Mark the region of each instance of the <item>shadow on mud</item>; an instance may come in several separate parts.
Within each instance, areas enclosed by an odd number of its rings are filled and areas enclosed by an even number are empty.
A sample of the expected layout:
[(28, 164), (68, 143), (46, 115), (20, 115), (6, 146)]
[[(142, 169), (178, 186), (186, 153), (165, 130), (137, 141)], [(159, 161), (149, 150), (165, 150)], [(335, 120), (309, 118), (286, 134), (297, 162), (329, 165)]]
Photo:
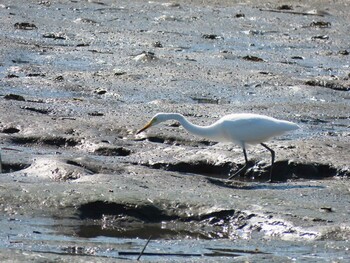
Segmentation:
[(212, 146), (218, 143), (216, 142), (215, 142), (204, 140), (197, 140), (191, 141), (193, 140), (188, 140), (182, 139), (175, 137), (161, 135), (157, 135), (153, 136), (149, 135), (146, 137), (135, 140), (138, 141), (144, 141), (146, 140), (150, 142), (164, 144), (173, 145), (177, 145), (177, 146), (181, 145), (192, 146), (198, 146), (202, 145), (207, 146)]
[[(2, 173), (10, 173), (20, 171), (25, 169), (31, 166), (31, 163), (30, 163), (26, 161), (21, 162), (18, 158), (13, 159), (15, 160), (7, 161), (5, 162), (1, 160), (2, 154), (0, 151), (1, 172)], [(3, 148), (0, 150), (18, 151), (18, 150), (10, 148)]]
[(71, 137), (51, 136), (46, 137), (34, 136), (22, 137), (24, 136), (20, 136), (16, 137), (13, 137), (10, 139), (13, 144), (21, 145), (32, 144), (60, 147), (73, 147), (79, 144), (80, 140)]
[(10, 173), (22, 170), (27, 168), (30, 167), (30, 164), (20, 163), (2, 163), (2, 173)]
[[(285, 182), (289, 180), (308, 179), (321, 179), (330, 178), (336, 176), (350, 176), (350, 172), (345, 170), (340, 170), (328, 164), (314, 163), (304, 163), (287, 160), (284, 160), (275, 162), (273, 169), (272, 175), (274, 182)], [(188, 174), (197, 174), (213, 178), (222, 179), (227, 179), (230, 174), (234, 173), (244, 166), (241, 164), (236, 164), (229, 162), (221, 164), (216, 164), (205, 161), (195, 161), (193, 162), (188, 162), (166, 163), (162, 162), (156, 163), (143, 163), (140, 164), (155, 169), (160, 169)], [(269, 180), (270, 174), (270, 166), (268, 165), (257, 163), (251, 161), (248, 168), (239, 175), (238, 175), (232, 179), (236, 181), (255, 182), (265, 182)]]

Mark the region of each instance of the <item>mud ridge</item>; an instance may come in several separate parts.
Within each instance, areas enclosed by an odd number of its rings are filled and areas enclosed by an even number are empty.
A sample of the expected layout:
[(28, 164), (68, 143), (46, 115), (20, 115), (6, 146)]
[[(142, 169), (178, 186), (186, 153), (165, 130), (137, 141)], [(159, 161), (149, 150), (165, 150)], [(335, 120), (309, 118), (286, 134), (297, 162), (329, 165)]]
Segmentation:
[(128, 149), (124, 147), (98, 147), (94, 152), (95, 154), (103, 156), (127, 156), (131, 154), (131, 150)]
[[(289, 180), (306, 179), (322, 179), (337, 176), (350, 176), (350, 171), (339, 169), (329, 164), (315, 163), (305, 163), (288, 160), (276, 161), (273, 168), (273, 179), (278, 182), (285, 182)], [(244, 166), (240, 164), (238, 165), (229, 162), (220, 164), (209, 163), (205, 161), (196, 161), (192, 162), (165, 163), (163, 162), (148, 164), (150, 163), (142, 163), (142, 165), (155, 169), (160, 169), (182, 173), (191, 174), (197, 174), (215, 178), (222, 178), (226, 179), (230, 173), (232, 173)], [(235, 180), (248, 181), (267, 181), (270, 176), (270, 166), (268, 165), (252, 162), (251, 161), (249, 167), (238, 176), (234, 178)]]
[(108, 166), (103, 162), (90, 158), (79, 158), (81, 157), (73, 159), (67, 160), (65, 162), (66, 164), (82, 168), (92, 174), (108, 174), (112, 173), (114, 174), (118, 174), (125, 171), (122, 168), (113, 166)]
[(226, 163), (218, 165), (213, 164), (206, 161), (197, 161), (195, 162), (189, 162), (167, 163), (162, 163), (164, 162), (148, 164), (150, 163), (143, 163), (142, 165), (149, 167), (153, 169), (161, 169), (169, 171), (173, 171), (181, 173), (197, 174), (215, 177), (227, 177), (233, 164), (229, 163)]
[(80, 219), (100, 219), (107, 215), (112, 216), (127, 216), (132, 217), (145, 222), (152, 223), (158, 223), (163, 221), (178, 220), (185, 222), (198, 221), (210, 220), (213, 222), (224, 219), (235, 217), (237, 217), (238, 212), (233, 209), (216, 211), (205, 214), (190, 216), (170, 215), (158, 207), (154, 205), (150, 205), (142, 204), (144, 205), (127, 204), (110, 202), (100, 201), (96, 201), (81, 205), (78, 209)]
[(2, 173), (9, 173), (18, 171), (23, 170), (31, 166), (31, 164), (23, 163), (2, 163)]
[(247, 220), (255, 216), (254, 214), (247, 215), (241, 212), (234, 210), (223, 210), (211, 212), (193, 216), (180, 214), (174, 214), (170, 215), (165, 211), (154, 205), (144, 204), (138, 205), (98, 201), (82, 204), (78, 209), (79, 213), (79, 217), (82, 223), (79, 228), (77, 234), (82, 237), (109, 236), (111, 237), (146, 238), (150, 237), (159, 239), (190, 238), (204, 239), (217, 238), (228, 238), (231, 233), (226, 232), (228, 228), (234, 231), (240, 229), (248, 224)]
[(73, 147), (79, 144), (80, 140), (74, 138), (68, 137), (59, 137), (61, 136), (53, 137), (43, 137), (30, 136), (26, 137), (13, 137), (10, 139), (12, 143), (21, 145), (30, 144), (35, 144), (51, 146), (62, 147)]

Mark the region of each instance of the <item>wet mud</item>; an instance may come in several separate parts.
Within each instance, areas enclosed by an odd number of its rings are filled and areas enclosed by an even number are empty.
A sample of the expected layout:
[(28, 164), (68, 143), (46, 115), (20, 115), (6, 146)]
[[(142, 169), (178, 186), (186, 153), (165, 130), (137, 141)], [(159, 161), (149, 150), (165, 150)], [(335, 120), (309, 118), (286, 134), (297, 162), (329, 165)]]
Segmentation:
[[(1, 1), (0, 6), (1, 23), (0, 40), (0, 138), (2, 169), (0, 180), (0, 256), (2, 262), (73, 262), (108, 262), (137, 260), (145, 261), (226, 262), (348, 262), (350, 231), (349, 214), (350, 106), (349, 35), (350, 9), (347, 1), (333, 2), (319, 0), (311, 3), (244, 1), (107, 1)], [(265, 143), (277, 153), (273, 171), (274, 183), (268, 183), (270, 168), (270, 152), (258, 145), (247, 148), (249, 166), (239, 175), (228, 181), (228, 176), (242, 168), (245, 162), (242, 150), (236, 145), (205, 140), (188, 133), (176, 122), (163, 123), (140, 134), (135, 134), (156, 112), (178, 112), (197, 125), (207, 125), (228, 113), (249, 112), (263, 114), (295, 122), (302, 128)]]

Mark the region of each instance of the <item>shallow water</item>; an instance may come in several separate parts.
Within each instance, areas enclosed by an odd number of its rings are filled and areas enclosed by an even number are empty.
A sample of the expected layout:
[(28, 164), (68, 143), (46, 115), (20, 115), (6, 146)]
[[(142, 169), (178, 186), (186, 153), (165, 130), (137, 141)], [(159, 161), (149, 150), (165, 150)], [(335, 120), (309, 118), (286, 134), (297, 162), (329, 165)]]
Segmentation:
[[(156, 262), (160, 260), (209, 260), (213, 258), (229, 262), (233, 258), (238, 258), (250, 255), (259, 255), (260, 261), (268, 260), (275, 257), (279, 259), (306, 262), (327, 262), (332, 261), (345, 262), (350, 259), (347, 241), (318, 241), (314, 242), (306, 241), (285, 241), (272, 238), (266, 239), (264, 243), (256, 242), (254, 238), (245, 240), (244, 236), (233, 239), (220, 238), (208, 240), (180, 233), (163, 237), (158, 236), (161, 228), (150, 228), (146, 226), (128, 237), (121, 238), (116, 230), (115, 235), (110, 232), (104, 235), (101, 226), (94, 226), (89, 230), (83, 230), (90, 233), (82, 233), (80, 229), (87, 226), (81, 226), (81, 221), (72, 219), (26, 218), (17, 219), (2, 218), (2, 227), (6, 221), (7, 229), (2, 229), (0, 248), (7, 248), (64, 255), (88, 255), (96, 257), (105, 257), (119, 259), (136, 259), (144, 247), (148, 238), (139, 237), (147, 233), (151, 238), (141, 258)], [(95, 231), (94, 237), (81, 237)]]
[[(348, 25), (349, 17), (346, 2), (332, 3), (320, 1), (291, 5), (295, 12), (306, 12), (315, 8), (328, 11), (330, 15), (317, 15), (277, 13), (261, 10), (279, 7), (279, 1), (239, 3), (232, 1), (179, 1), (179, 6), (168, 6), (156, 1), (106, 1), (31, 2), (9, 1), (0, 4), (1, 25), (0, 50), (1, 143), (5, 174), (0, 175), (1, 207), (5, 215), (0, 220), (0, 248), (66, 255), (86, 255), (98, 258), (136, 259), (150, 236), (150, 242), (141, 258), (153, 261), (211, 261), (254, 260), (260, 261), (345, 262), (349, 261), (348, 201), (348, 181), (340, 176), (348, 177), (349, 97), (348, 82), (349, 61), (345, 51), (349, 42)], [(202, 140), (194, 137), (175, 125), (163, 125), (142, 137), (135, 137), (134, 132), (155, 113), (160, 111), (181, 112), (198, 124), (208, 124), (225, 114), (241, 111), (265, 114), (297, 122), (303, 128), (270, 143), (276, 151), (276, 171), (279, 183), (266, 185), (269, 154), (259, 147), (249, 149), (249, 155), (254, 161), (252, 172), (230, 183), (224, 180), (232, 167), (239, 167), (244, 163), (241, 149)], [(158, 208), (161, 215), (176, 212), (177, 218), (154, 222), (142, 220), (147, 207), (141, 205), (146, 201)], [(98, 214), (98, 218), (54, 217), (67, 207), (76, 212), (86, 204)], [(33, 22), (37, 28), (32, 30), (21, 30), (14, 27), (15, 22)], [(323, 28), (311, 27), (311, 22), (326, 21), (330, 26)], [(8, 94), (21, 95), (25, 100), (1, 99)], [(133, 209), (125, 216), (125, 203)], [(140, 218), (128, 218), (135, 212)], [(185, 220), (177, 214), (186, 213)]]

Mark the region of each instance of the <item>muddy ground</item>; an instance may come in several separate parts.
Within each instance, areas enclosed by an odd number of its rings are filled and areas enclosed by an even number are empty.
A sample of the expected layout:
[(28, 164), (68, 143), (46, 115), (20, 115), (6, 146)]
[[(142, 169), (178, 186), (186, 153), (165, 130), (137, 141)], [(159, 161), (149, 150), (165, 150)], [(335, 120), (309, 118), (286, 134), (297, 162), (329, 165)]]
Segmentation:
[[(245, 1), (88, 1), (5, 1), (0, 2), (0, 117), (0, 134), (3, 172), (0, 177), (1, 233), (0, 254), (3, 262), (25, 261), (44, 262), (110, 262), (135, 260), (150, 236), (150, 242), (140, 260), (146, 261), (183, 261), (316, 262), (348, 262), (350, 231), (350, 150), (350, 56), (350, 9), (347, 1), (315, 1), (311, 4), (305, 1)], [(274, 139), (266, 144), (276, 150), (275, 183), (267, 183), (270, 156), (262, 146), (252, 146), (247, 151), (253, 165), (245, 174), (233, 180), (226, 180), (230, 170), (238, 170), (244, 163), (242, 151), (237, 145), (212, 142), (189, 134), (175, 122), (164, 123), (138, 135), (134, 134), (157, 112), (180, 112), (195, 124), (208, 125), (227, 113), (254, 112), (292, 121), (302, 126), (299, 130)]]

